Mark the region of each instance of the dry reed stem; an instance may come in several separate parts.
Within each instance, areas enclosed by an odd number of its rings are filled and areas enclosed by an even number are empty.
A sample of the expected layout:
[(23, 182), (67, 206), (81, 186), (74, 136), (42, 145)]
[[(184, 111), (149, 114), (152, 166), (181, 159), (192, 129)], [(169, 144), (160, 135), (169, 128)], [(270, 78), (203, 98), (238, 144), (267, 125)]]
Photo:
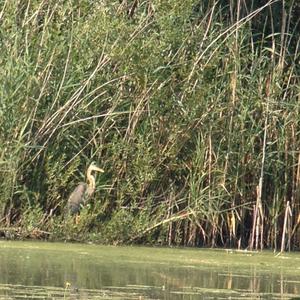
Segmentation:
[(174, 221), (181, 220), (185, 219), (187, 217), (192, 214), (193, 214), (190, 210), (190, 212), (185, 211), (180, 213), (179, 213), (174, 216), (171, 217), (167, 219), (165, 219), (147, 228), (137, 235), (131, 238), (130, 241), (136, 240), (137, 239), (141, 237), (147, 233), (158, 227), (169, 223)]
[[(291, 202), (287, 201), (286, 206), (284, 220), (283, 230), (282, 232), (281, 249), (280, 253), (284, 252), (285, 248), (285, 237), (287, 229), (287, 225), (289, 221), (292, 216), (292, 211), (290, 207), (290, 203)], [(290, 237), (289, 238), (290, 240)]]

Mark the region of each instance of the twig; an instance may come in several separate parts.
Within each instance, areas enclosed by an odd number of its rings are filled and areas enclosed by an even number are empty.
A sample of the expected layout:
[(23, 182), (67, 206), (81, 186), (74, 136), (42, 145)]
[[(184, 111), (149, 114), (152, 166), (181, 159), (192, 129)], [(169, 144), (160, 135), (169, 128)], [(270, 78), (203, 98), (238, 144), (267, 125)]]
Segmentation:
[(147, 228), (143, 231), (137, 235), (131, 238), (130, 241), (136, 240), (138, 238), (142, 236), (146, 233), (147, 233), (160, 226), (174, 221), (183, 219), (192, 214), (194, 213), (190, 212), (185, 211), (185, 212), (178, 215), (178, 214), (176, 215), (159, 222), (155, 224), (154, 225)]

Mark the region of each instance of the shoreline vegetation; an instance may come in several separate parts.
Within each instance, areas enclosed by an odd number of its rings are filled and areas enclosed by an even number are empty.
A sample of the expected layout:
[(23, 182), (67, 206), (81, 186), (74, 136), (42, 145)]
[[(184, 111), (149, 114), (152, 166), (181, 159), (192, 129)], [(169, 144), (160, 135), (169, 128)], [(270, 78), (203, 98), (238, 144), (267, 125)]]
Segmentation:
[[(299, 22), (300, 4), (296, 1), (222, 1), (168, 0), (139, 1), (135, 0), (97, 1), (5, 0), (0, 3), (0, 83), (0, 237), (11, 239), (35, 238), (53, 240), (86, 241), (109, 244), (135, 244), (204, 247), (218, 247), (257, 250), (266, 248), (283, 251), (300, 249), (300, 145), (299, 132), (300, 114), (299, 62), (300, 26)], [(86, 168), (93, 160), (106, 172), (96, 177), (95, 195), (81, 211), (78, 223), (66, 214), (67, 198), (76, 185), (84, 179)]]

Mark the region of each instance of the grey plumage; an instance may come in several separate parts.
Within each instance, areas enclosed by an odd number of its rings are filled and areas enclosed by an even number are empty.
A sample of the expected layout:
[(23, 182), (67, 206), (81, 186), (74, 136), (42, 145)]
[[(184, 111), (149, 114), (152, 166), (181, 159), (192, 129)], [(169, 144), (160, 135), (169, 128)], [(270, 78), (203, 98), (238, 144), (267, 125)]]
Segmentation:
[(77, 213), (80, 211), (81, 205), (82, 207), (85, 203), (86, 202), (85, 195), (87, 188), (87, 184), (82, 182), (78, 184), (78, 185), (70, 195), (69, 197), (68, 204), (68, 209), (69, 211), (72, 215)]

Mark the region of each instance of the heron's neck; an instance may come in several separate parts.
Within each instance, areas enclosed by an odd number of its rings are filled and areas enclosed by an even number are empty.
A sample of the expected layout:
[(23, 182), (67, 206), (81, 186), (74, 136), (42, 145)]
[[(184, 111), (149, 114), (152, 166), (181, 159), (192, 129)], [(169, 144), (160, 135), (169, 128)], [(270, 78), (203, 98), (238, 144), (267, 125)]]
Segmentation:
[(95, 179), (93, 175), (91, 175), (91, 171), (88, 170), (87, 175), (87, 182), (89, 187), (93, 189), (95, 189)]

